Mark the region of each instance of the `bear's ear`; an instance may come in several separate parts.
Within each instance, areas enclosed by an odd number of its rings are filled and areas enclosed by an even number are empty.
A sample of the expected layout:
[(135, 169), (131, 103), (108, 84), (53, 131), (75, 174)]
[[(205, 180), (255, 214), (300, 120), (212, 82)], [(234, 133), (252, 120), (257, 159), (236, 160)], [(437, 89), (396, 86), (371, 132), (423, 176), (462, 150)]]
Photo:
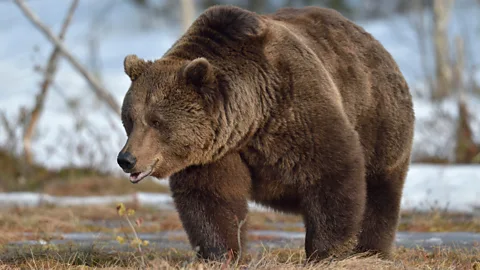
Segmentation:
[(127, 55), (124, 60), (124, 70), (126, 74), (130, 77), (131, 81), (133, 81), (139, 77), (145, 70), (147, 68), (148, 64), (145, 60), (139, 58), (135, 55), (131, 54), (133, 55)]
[(201, 57), (194, 60), (187, 64), (183, 71), (183, 75), (187, 82), (196, 86), (200, 87), (213, 82), (214, 78), (214, 74), (212, 65), (205, 58)]

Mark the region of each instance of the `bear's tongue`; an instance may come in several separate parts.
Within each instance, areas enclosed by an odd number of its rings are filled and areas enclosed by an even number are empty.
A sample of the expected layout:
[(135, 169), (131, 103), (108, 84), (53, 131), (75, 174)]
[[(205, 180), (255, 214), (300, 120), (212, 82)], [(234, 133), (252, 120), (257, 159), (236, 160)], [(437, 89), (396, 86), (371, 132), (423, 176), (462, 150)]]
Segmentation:
[(139, 182), (149, 174), (148, 172), (139, 172), (137, 173), (131, 173), (130, 176), (130, 181), (133, 183), (137, 183)]
[(132, 182), (136, 182), (140, 173), (131, 173), (130, 176), (130, 181)]

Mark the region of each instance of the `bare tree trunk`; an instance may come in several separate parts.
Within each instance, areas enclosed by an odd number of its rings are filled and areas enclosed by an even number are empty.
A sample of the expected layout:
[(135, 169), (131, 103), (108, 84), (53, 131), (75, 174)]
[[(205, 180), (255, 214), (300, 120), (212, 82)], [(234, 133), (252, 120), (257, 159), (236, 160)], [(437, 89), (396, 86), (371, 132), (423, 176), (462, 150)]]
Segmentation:
[(449, 57), (448, 34), (447, 30), (450, 10), (454, 0), (433, 0), (434, 38), (435, 53), (436, 65), (436, 87), (432, 94), (432, 99), (437, 100), (442, 99), (448, 95), (452, 86), (452, 72), (450, 66)]
[(91, 88), (100, 100), (104, 101), (108, 106), (111, 109), (118, 115), (120, 115), (120, 106), (113, 97), (97, 80), (88, 70), (84, 68), (76, 58), (72, 55), (59, 38), (55, 36), (47, 26), (42, 23), (39, 19), (25, 3), (23, 0), (14, 0), (17, 5), (22, 11), (27, 18), (51, 41), (74, 67), (81, 73), (91, 86)]
[(419, 52), (420, 52), (420, 64), (424, 73), (424, 77), (428, 84), (428, 90), (431, 94), (435, 86), (431, 74), (429, 70), (427, 59), (427, 51), (430, 49), (427, 43), (427, 34), (429, 30), (425, 24), (424, 17), (424, 13), (425, 9), (423, 4), (418, 1), (413, 1), (412, 6), (413, 9), (418, 15), (414, 13), (412, 20), (413, 25), (415, 32), (417, 36)]
[(193, 0), (181, 0), (182, 20), (183, 26), (183, 30), (186, 31), (190, 26), (194, 20), (195, 16), (195, 8)]
[(473, 139), (473, 134), (470, 125), (470, 118), (467, 105), (464, 85), (463, 81), (464, 59), (464, 47), (463, 40), (459, 37), (456, 38), (456, 49), (457, 63), (456, 63), (454, 80), (458, 93), (458, 121), (456, 138), (455, 161), (457, 163), (469, 163), (473, 162), (476, 156), (480, 153), (480, 149)]
[[(27, 121), (27, 125), (23, 135), (24, 156), (25, 156), (27, 164), (31, 165), (33, 160), (32, 155), (31, 146), (32, 138), (35, 132), (35, 128), (37, 124), (44, 106), (45, 99), (50, 85), (53, 80), (55, 73), (57, 69), (58, 58), (60, 51), (56, 45), (50, 56), (48, 62), (44, 75), (44, 81), (42, 82), (40, 92), (37, 94), (35, 106), (31, 112), (29, 120)], [(64, 20), (62, 27), (59, 34), (59, 40), (63, 40), (71, 21), (76, 8), (78, 5), (78, 0), (73, 0), (71, 5)]]

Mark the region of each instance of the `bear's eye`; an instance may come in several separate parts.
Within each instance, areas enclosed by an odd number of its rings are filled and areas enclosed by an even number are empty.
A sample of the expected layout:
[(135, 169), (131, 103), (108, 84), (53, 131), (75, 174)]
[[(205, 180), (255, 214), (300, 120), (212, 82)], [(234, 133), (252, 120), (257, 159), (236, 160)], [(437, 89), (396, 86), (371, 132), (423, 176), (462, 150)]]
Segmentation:
[(153, 128), (160, 130), (164, 128), (164, 126), (165, 126), (163, 121), (159, 119), (151, 119), (150, 124)]
[(161, 122), (157, 120), (153, 120), (152, 125), (154, 126), (152, 127), (159, 128), (161, 127)]

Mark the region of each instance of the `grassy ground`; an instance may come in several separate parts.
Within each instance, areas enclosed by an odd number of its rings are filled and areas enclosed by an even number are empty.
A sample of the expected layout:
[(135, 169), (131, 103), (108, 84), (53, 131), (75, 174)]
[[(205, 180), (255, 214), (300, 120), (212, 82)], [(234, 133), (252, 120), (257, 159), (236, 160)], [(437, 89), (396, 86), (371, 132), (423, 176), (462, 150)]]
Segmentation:
[(206, 263), (196, 260), (192, 251), (180, 251), (173, 249), (168, 249), (158, 252), (152, 252), (147, 249), (140, 252), (121, 252), (109, 253), (95, 248), (79, 251), (72, 251), (71, 247), (62, 249), (49, 247), (49, 248), (32, 249), (21, 252), (0, 263), (0, 269), (20, 268), (25, 269), (90, 269), (98, 268), (119, 269), (134, 269), (144, 266), (151, 269), (471, 269), (478, 270), (480, 266), (480, 249), (474, 250), (437, 250), (429, 252), (419, 249), (397, 249), (393, 261), (386, 261), (373, 257), (368, 258), (352, 257), (342, 260), (334, 260), (328, 259), (319, 264), (305, 264), (305, 256), (302, 249), (267, 249), (254, 253), (247, 254), (245, 260), (239, 263), (228, 259), (218, 263)]
[[(67, 207), (69, 208), (44, 206), (36, 208), (22, 208), (0, 209), (0, 245), (13, 241), (29, 240), (41, 238), (44, 239), (51, 239), (55, 237), (51, 235), (58, 232), (68, 233), (75, 232), (110, 232), (117, 233), (130, 232), (130, 228), (125, 220), (117, 215), (117, 211), (115, 206)], [(142, 225), (136, 228), (138, 233), (145, 233), (176, 230), (182, 230), (183, 228), (179, 218), (177, 212), (170, 210), (160, 210), (144, 207), (139, 207), (133, 204), (126, 206), (136, 211), (134, 219), (141, 221)], [(269, 213), (251, 212), (249, 219), (249, 228), (255, 230), (278, 229), (277, 224), (285, 224), (281, 229), (287, 231), (303, 231), (303, 227), (297, 225), (301, 220), (298, 216)], [(26, 236), (22, 234), (26, 232), (31, 235)]]
[[(137, 268), (142, 265), (141, 258), (153, 269), (230, 269), (235, 267), (230, 264), (204, 264), (194, 260), (194, 252), (164, 248), (160, 251), (155, 251), (148, 246), (143, 247), (142, 253), (136, 252), (132, 249), (124, 251), (119, 250), (114, 252), (93, 246), (86, 249), (68, 245), (55, 246), (50, 243), (40, 247), (21, 248), (12, 252), (10, 248), (10, 256), (0, 256), (0, 269), (9, 269), (13, 268), (30, 269), (46, 268), (53, 269), (74, 269), (107, 268), (114, 269)], [(133, 232), (123, 216), (119, 216), (115, 206), (95, 207), (72, 207), (66, 208), (45, 206), (38, 208), (26, 208), (0, 209), (0, 254), (5, 254), (8, 242), (24, 240), (43, 240), (47, 242), (58, 237), (53, 233), (64, 232), (99, 232), (112, 233), (112, 242), (116, 240), (115, 236)], [(314, 266), (310, 265), (304, 266), (304, 252), (300, 249), (266, 249), (249, 253), (245, 261), (240, 265), (245, 269), (476, 269), (480, 269), (480, 247), (473, 250), (463, 250), (447, 249), (430, 251), (400, 248), (396, 250), (394, 262), (388, 262), (373, 258), (352, 258), (338, 262), (330, 261)], [(403, 213), (403, 222), (399, 225), (402, 231), (471, 231), (480, 232), (480, 219), (465, 214), (436, 212), (428, 213)], [(134, 225), (136, 232), (157, 232), (182, 229), (177, 212), (169, 210), (162, 211), (128, 204), (127, 208), (135, 209), (135, 213), (128, 218), (135, 224), (139, 221), (141, 226)], [(251, 212), (249, 218), (249, 228), (258, 230), (267, 229), (279, 229), (275, 224), (283, 224), (281, 230), (292, 231), (303, 231), (300, 217), (273, 213)], [(185, 236), (171, 240), (188, 242)], [(250, 236), (249, 241), (264, 240)], [(105, 226), (110, 222), (116, 225)], [(32, 233), (25, 237), (24, 232)]]
[[(126, 233), (132, 233), (132, 229), (124, 217), (119, 216), (115, 205), (108, 206), (72, 207), (65, 208), (46, 205), (38, 208), (0, 208), (0, 269), (93, 269), (97, 268), (118, 269), (137, 269), (143, 266), (154, 269), (334, 269), (467, 269), (480, 270), (480, 247), (471, 250), (447, 249), (428, 251), (417, 249), (396, 249), (394, 261), (385, 261), (375, 258), (351, 258), (340, 261), (329, 260), (317, 265), (304, 265), (305, 256), (302, 248), (284, 249), (277, 248), (249, 251), (244, 262), (237, 264), (235, 262), (206, 264), (195, 260), (193, 252), (165, 247), (159, 250), (147, 245), (142, 247), (142, 252), (127, 246), (126, 250), (106, 250), (94, 245), (90, 247), (80, 247), (73, 245), (54, 245), (49, 242), (62, 236), (57, 233), (92, 232), (102, 232), (112, 235), (112, 241), (120, 241), (117, 237)], [(158, 192), (168, 192), (168, 189), (151, 181), (144, 181), (138, 185), (131, 185), (126, 178), (115, 177), (89, 168), (67, 168), (60, 170), (51, 170), (38, 166), (25, 167), (18, 160), (0, 151), (0, 192), (11, 191), (28, 191), (43, 192), (53, 195), (73, 195), (78, 196), (89, 195), (128, 194), (139, 191)], [(480, 218), (460, 213), (451, 213), (439, 211), (433, 211), (428, 213), (404, 212), (398, 230), (421, 232), (458, 231), (480, 232)], [(154, 209), (131, 204), (126, 206), (136, 211), (130, 218), (137, 233), (150, 233), (183, 230), (176, 211)], [(248, 227), (253, 230), (276, 230), (304, 232), (301, 217), (274, 213), (263, 213), (253, 212), (249, 214)], [(42, 246), (13, 248), (7, 243), (25, 240), (44, 240), (47, 244)], [(250, 235), (249, 241), (269, 240), (268, 239)], [(183, 235), (170, 240), (188, 242)]]
[[(125, 220), (118, 216), (116, 206), (62, 207), (52, 207), (46, 206), (35, 208), (10, 208), (0, 209), (0, 245), (12, 241), (16, 241), (43, 238), (50, 238), (50, 234), (61, 232), (67, 233), (74, 232), (109, 232), (118, 233), (129, 232), (130, 228)], [(406, 212), (402, 214), (402, 219), (398, 229), (402, 231), (423, 232), (457, 231), (480, 232), (480, 217), (458, 213), (435, 212), (419, 213)], [(135, 216), (131, 219), (141, 221), (142, 225), (135, 230), (140, 233), (145, 233), (176, 230), (183, 230), (177, 212), (170, 210), (161, 210), (130, 204), (126, 207), (136, 210)], [(299, 216), (280, 214), (272, 212), (250, 212), (248, 222), (249, 229), (256, 230), (274, 230), (305, 232)], [(21, 234), (25, 232), (29, 232), (29, 237)]]

